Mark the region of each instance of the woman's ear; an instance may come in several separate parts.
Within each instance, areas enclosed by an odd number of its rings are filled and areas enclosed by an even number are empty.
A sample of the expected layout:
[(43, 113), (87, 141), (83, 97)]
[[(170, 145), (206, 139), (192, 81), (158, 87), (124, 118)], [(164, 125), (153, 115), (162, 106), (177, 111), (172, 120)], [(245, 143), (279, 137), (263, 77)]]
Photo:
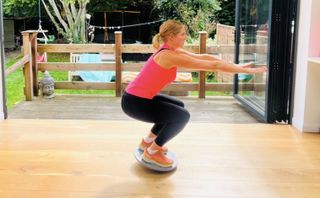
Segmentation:
[(172, 41), (172, 40), (176, 39), (174, 37), (176, 36), (172, 33), (168, 35), (168, 39)]

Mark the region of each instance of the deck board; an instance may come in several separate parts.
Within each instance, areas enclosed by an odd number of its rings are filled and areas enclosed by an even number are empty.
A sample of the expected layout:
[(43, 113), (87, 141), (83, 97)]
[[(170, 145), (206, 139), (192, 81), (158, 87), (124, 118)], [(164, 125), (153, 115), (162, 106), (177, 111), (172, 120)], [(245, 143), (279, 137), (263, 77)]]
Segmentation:
[[(17, 105), (9, 111), (9, 118), (20, 119), (81, 119), (88, 120), (86, 119), (95, 120), (133, 120), (122, 112), (120, 102), (120, 98), (109, 96), (93, 95), (95, 96), (85, 95), (58, 95), (52, 99), (44, 99), (40, 97), (36, 98), (31, 102), (24, 101)], [(191, 121), (217, 123), (258, 123), (259, 121), (245, 110), (233, 97), (209, 97), (205, 99), (200, 99), (193, 97), (180, 97), (191, 114)]]
[(299, 133), (289, 125), (253, 124), (219, 124), (196, 122), (189, 123), (183, 131), (167, 145), (176, 155), (179, 160), (179, 166), (175, 172), (163, 174), (157, 174), (140, 167), (136, 162), (133, 156), (133, 151), (144, 134), (152, 125), (135, 121), (106, 120), (9, 119), (0, 122), (0, 197), (98, 197), (133, 198), (150, 197), (161, 198), (165, 197), (174, 198), (216, 198), (318, 198), (320, 194), (320, 134)]

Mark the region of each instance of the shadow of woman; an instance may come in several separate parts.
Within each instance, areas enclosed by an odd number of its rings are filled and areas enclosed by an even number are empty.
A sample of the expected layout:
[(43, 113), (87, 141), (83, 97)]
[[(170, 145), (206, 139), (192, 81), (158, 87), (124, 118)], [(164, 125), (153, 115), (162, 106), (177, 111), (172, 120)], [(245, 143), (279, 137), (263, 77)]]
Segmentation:
[(120, 178), (115, 181), (102, 192), (97, 197), (101, 198), (110, 197), (133, 197), (154, 198), (162, 197), (169, 198), (174, 198), (171, 194), (175, 187), (170, 177), (174, 174), (175, 171), (169, 172), (156, 172), (148, 169), (141, 166), (136, 163), (131, 165), (130, 171), (137, 177), (128, 176), (128, 178)]

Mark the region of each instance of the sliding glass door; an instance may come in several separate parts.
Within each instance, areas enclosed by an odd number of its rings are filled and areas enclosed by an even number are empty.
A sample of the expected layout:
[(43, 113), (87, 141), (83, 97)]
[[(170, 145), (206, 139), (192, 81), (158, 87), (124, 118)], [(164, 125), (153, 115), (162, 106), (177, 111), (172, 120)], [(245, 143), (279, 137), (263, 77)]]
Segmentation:
[(285, 121), (290, 123), (290, 103), (293, 61), (292, 60), (294, 50), (292, 50), (294, 45), (294, 32), (295, 10), (296, 6), (291, 5), (295, 0), (237, 0), (236, 7), (236, 50), (235, 55), (237, 63), (255, 62), (255, 66), (267, 66), (269, 69), (267, 73), (250, 75), (251, 74), (239, 74), (235, 76), (234, 96), (238, 100), (247, 108), (254, 113), (261, 119), (267, 122)]

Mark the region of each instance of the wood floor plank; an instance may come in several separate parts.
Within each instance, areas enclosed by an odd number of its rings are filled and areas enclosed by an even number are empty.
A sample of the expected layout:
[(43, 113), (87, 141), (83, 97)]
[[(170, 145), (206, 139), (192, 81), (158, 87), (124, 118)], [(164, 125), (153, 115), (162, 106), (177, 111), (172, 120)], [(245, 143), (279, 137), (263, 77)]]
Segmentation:
[(178, 156), (179, 162), (178, 169), (172, 173), (160, 174), (149, 171), (139, 166), (134, 159), (132, 151), (137, 145), (141, 138), (150, 128), (151, 124), (130, 121), (60, 120), (27, 120), (11, 119), (0, 122), (0, 197), (119, 197), (138, 198), (142, 197), (207, 198), (211, 197), (230, 198), (320, 198), (320, 134), (300, 133), (288, 125), (252, 124), (226, 124), (192, 123), (188, 124), (184, 131), (168, 144), (169, 148)]

